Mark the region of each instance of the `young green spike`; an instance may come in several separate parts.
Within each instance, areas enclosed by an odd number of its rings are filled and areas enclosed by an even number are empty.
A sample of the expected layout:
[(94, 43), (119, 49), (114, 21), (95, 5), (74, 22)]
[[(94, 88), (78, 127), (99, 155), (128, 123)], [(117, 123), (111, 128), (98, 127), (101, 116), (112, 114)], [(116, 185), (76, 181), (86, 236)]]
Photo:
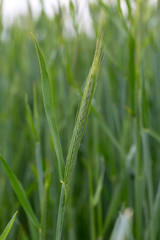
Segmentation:
[(61, 193), (59, 206), (58, 215), (56, 234), (56, 240), (60, 240), (61, 238), (62, 227), (66, 201), (68, 196), (71, 183), (71, 181), (76, 161), (78, 151), (84, 131), (90, 109), (96, 86), (97, 80), (97, 75), (98, 75), (103, 56), (103, 40), (101, 36), (97, 42), (97, 44), (96, 49), (93, 61), (86, 83), (85, 88), (81, 102), (80, 108), (78, 113), (76, 122), (74, 128), (68, 153), (66, 162), (64, 180), (62, 183)]
[(92, 100), (95, 90), (97, 81), (97, 77), (102, 60), (103, 54), (103, 42), (101, 37), (97, 42), (97, 44), (95, 54), (91, 68), (88, 75), (86, 83), (85, 88), (81, 102), (80, 108), (78, 114), (70, 144), (66, 162), (65, 173), (64, 179), (65, 189), (65, 194), (66, 200), (68, 195), (72, 176), (74, 168), (76, 163), (76, 159), (78, 151), (81, 141), (85, 127), (90, 109), (91, 107)]

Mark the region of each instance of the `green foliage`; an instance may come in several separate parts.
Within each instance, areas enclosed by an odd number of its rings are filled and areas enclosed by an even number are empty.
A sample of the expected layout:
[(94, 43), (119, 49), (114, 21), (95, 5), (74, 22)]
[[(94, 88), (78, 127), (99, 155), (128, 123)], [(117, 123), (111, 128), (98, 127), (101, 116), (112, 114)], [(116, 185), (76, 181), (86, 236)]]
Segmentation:
[(11, 229), (16, 217), (17, 213), (17, 211), (13, 216), (12, 218), (7, 225), (3, 232), (0, 236), (0, 240), (5, 240), (7, 237)]
[(64, 163), (62, 149), (61, 145), (58, 131), (56, 122), (54, 110), (53, 105), (53, 99), (51, 90), (51, 86), (49, 78), (47, 72), (44, 59), (37, 42), (33, 34), (32, 35), (32, 36), (35, 42), (38, 55), (39, 59), (40, 66), (41, 72), (42, 85), (43, 97), (44, 105), (48, 122), (53, 140), (55, 146), (55, 150), (57, 155), (58, 163), (59, 174), (60, 180), (63, 180), (64, 170)]
[(39, 227), (39, 224), (37, 219), (28, 201), (27, 197), (23, 188), (21, 184), (16, 177), (12, 171), (9, 167), (7, 163), (3, 158), (4, 157), (0, 156), (0, 160), (10, 181), (13, 188), (18, 198), (26, 213), (32, 222), (36, 227)]
[[(92, 21), (93, 31), (85, 33), (81, 31), (79, 1), (69, 1), (69, 5), (67, 10), (60, 5), (52, 19), (47, 16), (44, 8), (38, 19), (34, 19), (30, 7), (28, 16), (22, 17), (10, 27), (4, 28), (2, 21), (2, 8), (3, 1), (0, 1), (0, 96), (0, 151), (1, 155), (0, 168), (0, 233), (4, 230), (12, 214), (11, 209), (19, 212), (14, 225), (7, 239), (23, 239), (40, 240), (55, 239), (56, 232), (60, 240), (62, 222), (63, 226), (61, 239), (78, 240), (119, 239), (157, 240), (159, 235), (160, 207), (159, 149), (160, 137), (160, 80), (160, 4), (159, 0), (154, 5), (145, 0), (131, 1), (106, 1), (98, 0), (89, 5)], [(91, 66), (98, 37), (102, 29), (104, 35), (104, 57), (97, 83), (96, 93), (93, 98), (96, 83), (96, 75), (97, 69)], [(35, 41), (41, 70), (40, 77), (38, 62), (30, 32), (35, 34), (37, 41)], [(70, 14), (68, 19), (73, 26), (70, 34), (66, 28), (66, 14)], [(84, 89), (85, 78), (90, 86), (90, 94)], [(125, 12), (122, 3), (127, 3)], [(94, 81), (88, 81), (95, 75)]]

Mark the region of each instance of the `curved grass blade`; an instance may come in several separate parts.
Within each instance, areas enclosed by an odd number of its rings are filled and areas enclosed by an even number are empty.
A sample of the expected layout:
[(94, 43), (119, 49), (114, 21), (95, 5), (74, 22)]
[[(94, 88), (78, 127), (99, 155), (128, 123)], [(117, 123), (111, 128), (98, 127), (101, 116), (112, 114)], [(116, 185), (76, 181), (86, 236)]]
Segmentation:
[(18, 211), (16, 211), (16, 212), (13, 216), (12, 218), (7, 225), (3, 232), (0, 236), (0, 240), (5, 240), (7, 237), (11, 229), (16, 217)]
[(99, 113), (96, 107), (92, 105), (92, 108), (91, 109), (98, 122), (98, 123), (103, 130), (104, 132), (109, 138), (112, 143), (116, 148), (124, 159), (126, 159), (126, 154), (124, 150), (121, 145), (114, 136), (109, 127), (106, 123), (103, 117), (102, 118), (102, 114)]
[[(124, 159), (126, 159), (126, 157), (127, 157), (125, 152), (121, 145), (117, 140), (111, 131), (105, 120), (102, 115), (98, 110), (97, 106), (96, 105), (92, 103), (91, 108), (91, 110), (97, 120), (97, 122), (101, 128), (102, 128), (104, 132), (108, 137), (112, 143), (119, 152)], [(81, 96), (83, 95), (83, 93), (79, 87), (78, 89), (76, 89)]]
[(35, 227), (39, 228), (40, 226), (40, 225), (32, 209), (28, 200), (25, 192), (21, 184), (15, 175), (9, 167), (7, 163), (3, 158), (4, 157), (0, 156), (0, 160), (2, 164), (9, 179), (13, 189), (24, 210), (26, 213), (26, 214), (30, 220), (35, 226)]
[(36, 48), (39, 60), (40, 67), (41, 71), (41, 80), (42, 86), (43, 98), (44, 106), (50, 130), (55, 148), (56, 153), (58, 161), (58, 168), (60, 180), (62, 181), (64, 176), (64, 162), (62, 148), (57, 126), (56, 121), (54, 109), (53, 104), (53, 99), (51, 90), (51, 86), (48, 74), (46, 68), (45, 62), (41, 51), (34, 35), (31, 33), (33, 39), (35, 43)]
[(145, 132), (149, 134), (147, 135), (149, 135), (159, 143), (160, 143), (160, 137), (158, 133), (157, 135), (157, 132), (152, 129), (144, 129)]

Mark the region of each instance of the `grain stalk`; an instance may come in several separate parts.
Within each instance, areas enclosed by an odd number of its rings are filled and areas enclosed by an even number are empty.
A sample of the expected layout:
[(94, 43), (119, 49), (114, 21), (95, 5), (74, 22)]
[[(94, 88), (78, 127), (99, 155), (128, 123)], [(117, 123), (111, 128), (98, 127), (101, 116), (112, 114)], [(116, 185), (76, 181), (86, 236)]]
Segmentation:
[(91, 106), (92, 99), (95, 91), (96, 85), (97, 76), (99, 71), (100, 65), (102, 61), (103, 53), (103, 42), (101, 37), (97, 42), (97, 44), (95, 54), (91, 68), (88, 76), (87, 79), (83, 96), (81, 102), (80, 108), (79, 110), (77, 119), (75, 124), (67, 157), (65, 171), (64, 177), (64, 181), (62, 182), (61, 193), (58, 215), (56, 234), (56, 240), (60, 240), (61, 238), (62, 227), (65, 208), (66, 203), (69, 193), (70, 186), (73, 173), (76, 162), (77, 155), (78, 151), (84, 131), (88, 116)]

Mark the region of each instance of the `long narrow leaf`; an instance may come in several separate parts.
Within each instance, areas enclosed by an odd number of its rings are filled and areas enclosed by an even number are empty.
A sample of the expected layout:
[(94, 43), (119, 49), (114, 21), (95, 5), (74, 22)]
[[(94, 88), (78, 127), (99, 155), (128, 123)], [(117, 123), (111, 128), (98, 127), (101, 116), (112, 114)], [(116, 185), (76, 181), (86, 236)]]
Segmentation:
[(2, 156), (0, 156), (0, 160), (2, 164), (9, 179), (13, 189), (14, 190), (16, 195), (28, 217), (37, 228), (40, 226), (38, 221), (30, 205), (25, 192), (21, 184), (15, 175), (9, 167), (7, 163)]
[(40, 205), (42, 206), (43, 190), (43, 177), (42, 162), (41, 150), (41, 146), (40, 142), (36, 142), (35, 150), (36, 154), (36, 164), (38, 175), (38, 185), (39, 195)]
[(41, 240), (45, 240), (46, 239), (47, 231), (47, 218), (49, 199), (49, 191), (51, 179), (49, 168), (49, 167), (48, 165), (46, 171), (46, 175), (43, 191), (42, 207), (41, 211), (42, 215), (41, 213)]
[(159, 143), (160, 143), (160, 138), (159, 134), (158, 134), (152, 129), (145, 129), (143, 130), (147, 133), (154, 139)]
[(45, 111), (52, 137), (55, 148), (56, 153), (58, 161), (58, 168), (60, 180), (63, 180), (64, 174), (64, 162), (62, 148), (57, 126), (56, 121), (53, 103), (53, 99), (52, 95), (51, 86), (48, 74), (46, 68), (45, 62), (41, 51), (34, 35), (31, 33), (32, 36), (36, 47), (39, 60), (40, 67), (41, 71), (41, 78), (43, 97)]
[(98, 111), (95, 106), (94, 107), (93, 104), (91, 109), (94, 115), (98, 121), (98, 123), (103, 130), (104, 132), (109, 138), (112, 143), (116, 148), (119, 152), (123, 158), (126, 158), (126, 154), (121, 145), (114, 136), (109, 127), (106, 123), (102, 116)]
[(11, 229), (16, 217), (17, 213), (17, 210), (16, 212), (13, 216), (12, 218), (7, 225), (0, 237), (0, 240), (5, 240), (7, 237)]
[(104, 160), (103, 158), (101, 165), (101, 170), (97, 185), (96, 191), (94, 196), (93, 197), (93, 205), (94, 207), (98, 204), (102, 190), (104, 177), (105, 171), (105, 167)]
[(26, 112), (28, 123), (35, 139), (36, 141), (40, 140), (38, 138), (38, 135), (35, 127), (34, 124), (32, 115), (31, 110), (28, 103), (27, 98), (25, 99), (26, 101), (25, 100), (26, 104)]
[[(27, 101), (27, 98), (26, 100), (26, 104), (27, 116), (28, 122), (32, 131), (33, 134), (36, 141), (35, 147), (36, 163), (37, 170), (38, 176), (38, 185), (39, 195), (40, 205), (42, 205), (43, 186), (43, 178), (42, 161), (41, 150), (41, 146), (39, 138), (38, 129), (37, 131), (36, 124), (34, 122), (32, 115), (31, 110)], [(38, 122), (38, 118), (37, 114), (36, 103), (34, 103), (34, 114), (36, 118), (36, 123)], [(35, 91), (34, 89), (34, 93), (35, 95)]]

